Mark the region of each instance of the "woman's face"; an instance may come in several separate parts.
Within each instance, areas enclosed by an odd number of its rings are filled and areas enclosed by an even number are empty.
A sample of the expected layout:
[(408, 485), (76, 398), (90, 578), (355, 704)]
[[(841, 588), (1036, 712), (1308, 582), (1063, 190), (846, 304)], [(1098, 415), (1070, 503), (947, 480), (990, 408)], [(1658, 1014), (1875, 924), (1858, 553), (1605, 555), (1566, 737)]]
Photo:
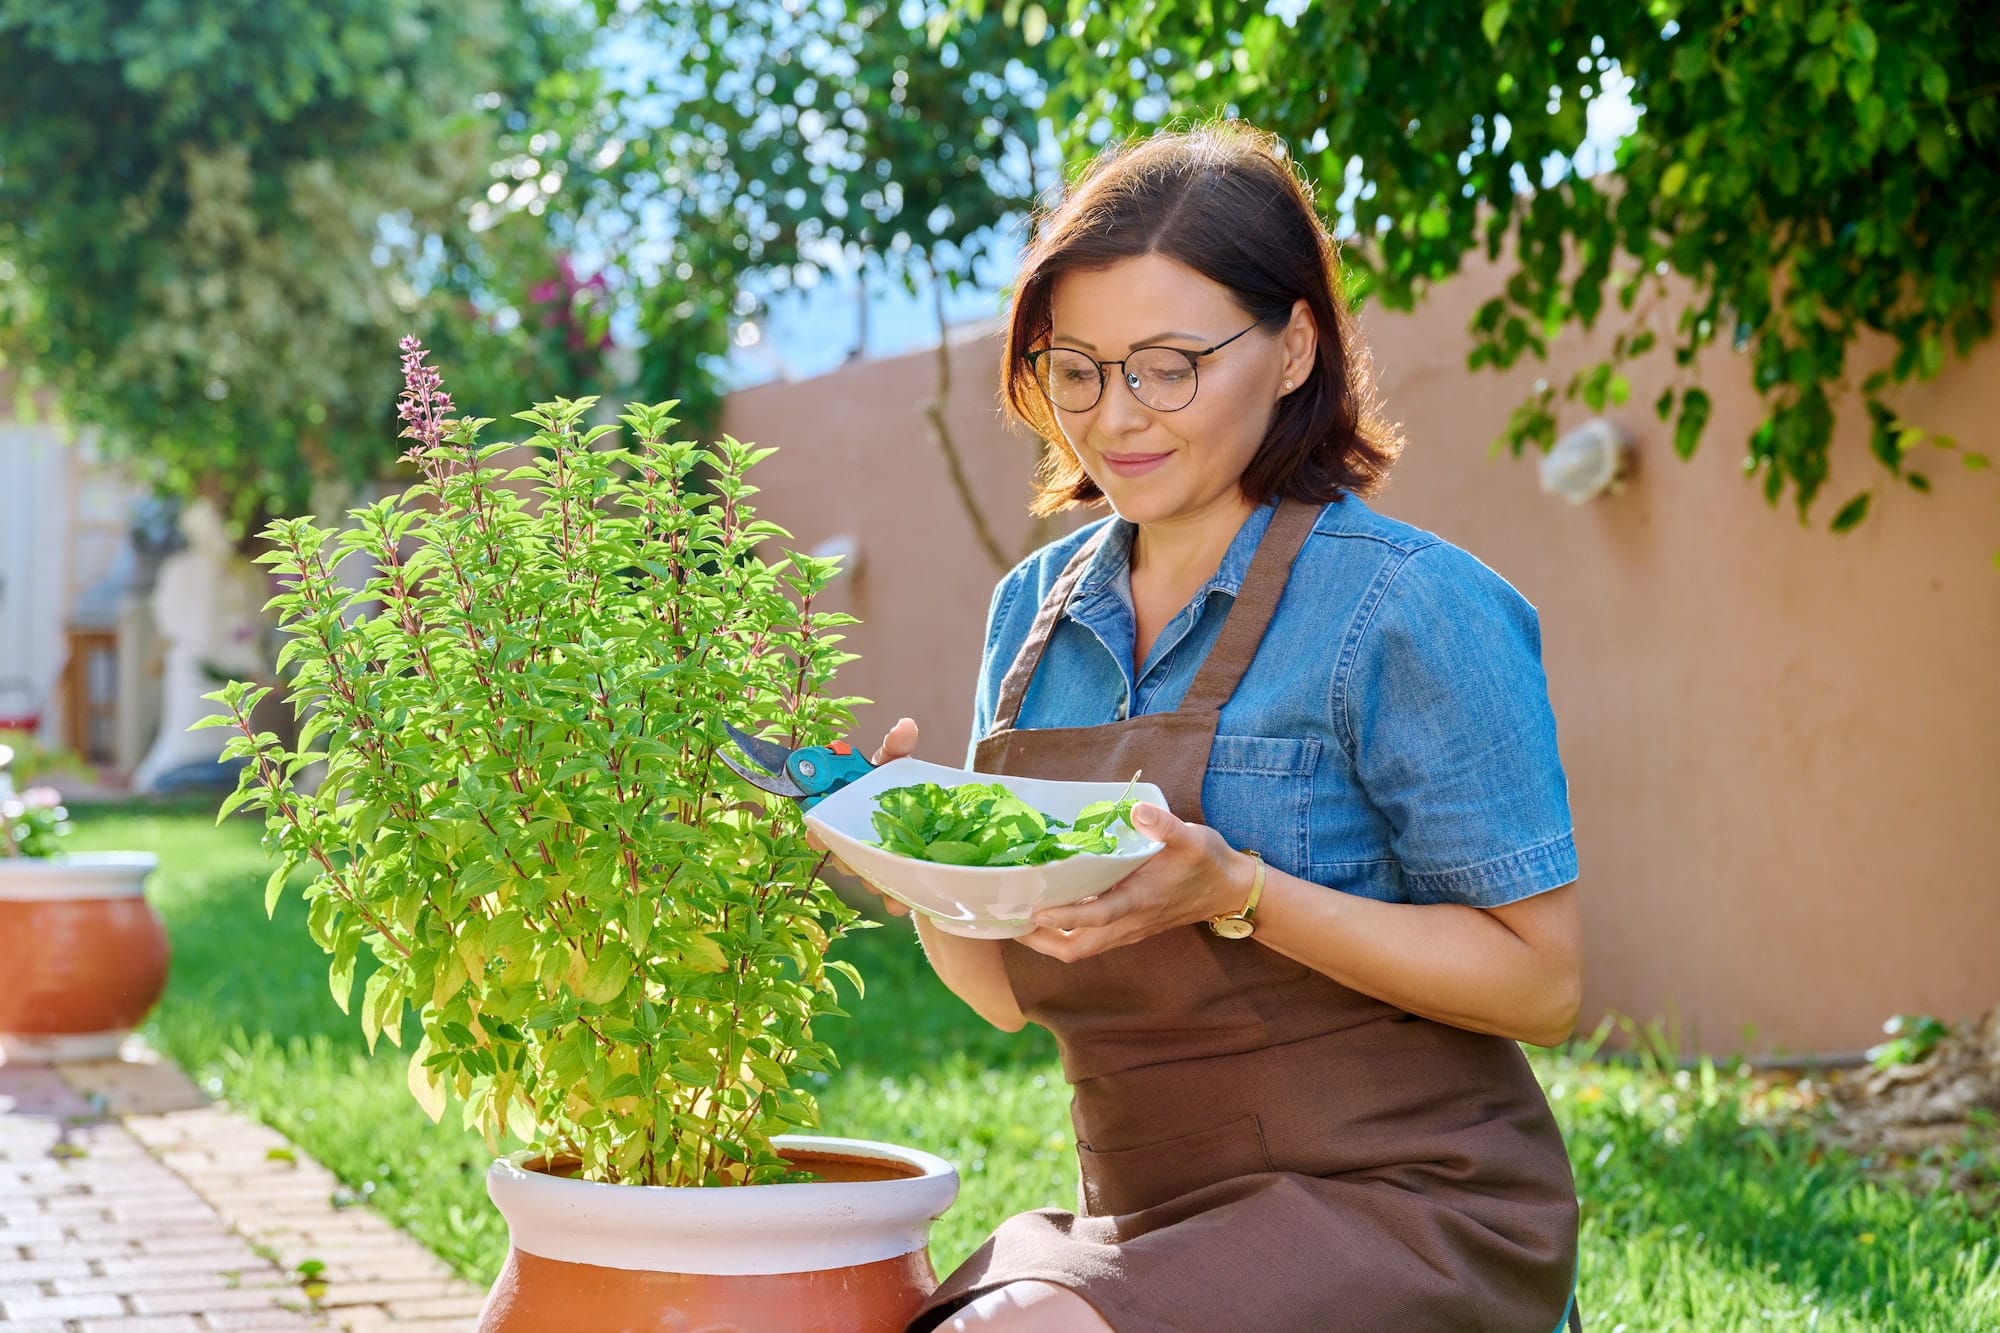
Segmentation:
[[(1267, 323), (1197, 362), (1198, 390), (1187, 407), (1161, 412), (1138, 402), (1115, 366), (1105, 369), (1103, 393), (1087, 412), (1055, 411), (1058, 424), (1085, 471), (1121, 517), (1140, 525), (1194, 518), (1216, 511), (1239, 513), (1244, 505), (1238, 482), (1266, 433), (1287, 379), (1300, 386), (1313, 363), (1314, 329), (1304, 301), (1298, 302), (1288, 324)], [(1098, 360), (1116, 361), (1138, 346), (1167, 346), (1197, 352), (1240, 333), (1255, 318), (1240, 306), (1228, 289), (1172, 259), (1152, 254), (1120, 261), (1102, 270), (1070, 271), (1057, 278), (1051, 292), (1052, 346), (1077, 349)]]

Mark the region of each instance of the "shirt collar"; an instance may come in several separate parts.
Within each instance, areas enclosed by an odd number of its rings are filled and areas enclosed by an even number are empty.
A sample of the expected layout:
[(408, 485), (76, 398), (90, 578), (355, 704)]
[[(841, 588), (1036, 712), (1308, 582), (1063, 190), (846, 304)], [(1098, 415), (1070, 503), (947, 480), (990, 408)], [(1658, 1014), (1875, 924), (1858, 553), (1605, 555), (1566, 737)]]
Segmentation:
[[(1129, 566), (1136, 525), (1114, 515), (1108, 522), (1108, 533), (1088, 562), (1072, 600), (1072, 606), (1108, 587), (1122, 591), (1129, 590)], [(1251, 510), (1226, 550), (1217, 570), (1194, 596), (1198, 601), (1211, 592), (1219, 591), (1238, 596), (1256, 550), (1275, 513), (1276, 504), (1268, 502)]]

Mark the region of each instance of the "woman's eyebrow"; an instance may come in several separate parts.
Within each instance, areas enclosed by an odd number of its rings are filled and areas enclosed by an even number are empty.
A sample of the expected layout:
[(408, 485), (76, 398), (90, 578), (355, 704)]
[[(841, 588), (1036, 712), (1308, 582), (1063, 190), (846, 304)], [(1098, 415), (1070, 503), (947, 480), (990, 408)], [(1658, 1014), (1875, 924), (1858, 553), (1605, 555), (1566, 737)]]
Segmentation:
[[(1164, 332), (1133, 342), (1127, 350), (1135, 350), (1141, 347), (1155, 345), (1166, 339), (1181, 339), (1189, 341), (1201, 341), (1205, 335), (1183, 332)], [(1055, 335), (1051, 341), (1065, 341), (1073, 344), (1083, 350), (1094, 352), (1098, 349), (1088, 341), (1069, 335)]]

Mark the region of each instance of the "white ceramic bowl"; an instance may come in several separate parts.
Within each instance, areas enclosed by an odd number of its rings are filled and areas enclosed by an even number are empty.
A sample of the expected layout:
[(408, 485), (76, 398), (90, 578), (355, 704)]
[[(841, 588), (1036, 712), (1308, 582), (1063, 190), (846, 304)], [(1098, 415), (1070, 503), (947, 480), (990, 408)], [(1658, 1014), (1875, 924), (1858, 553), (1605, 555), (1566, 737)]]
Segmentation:
[[(1067, 822), (1093, 802), (1119, 798), (1128, 789), (1125, 782), (1068, 782), (990, 775), (903, 758), (890, 761), (819, 802), (805, 814), (806, 822), (845, 864), (882, 892), (931, 917), (944, 931), (972, 938), (1014, 938), (1031, 932), (1036, 910), (1072, 903), (1110, 888), (1157, 853), (1163, 845), (1124, 828), (1120, 846), (1132, 849), (1114, 854), (1081, 853), (1041, 865), (998, 867), (945, 865), (906, 857), (881, 848), (872, 821), (878, 792), (932, 781), (944, 786), (997, 782), (1038, 810)], [(1131, 785), (1132, 798), (1165, 806), (1164, 796), (1155, 785), (1142, 782)]]

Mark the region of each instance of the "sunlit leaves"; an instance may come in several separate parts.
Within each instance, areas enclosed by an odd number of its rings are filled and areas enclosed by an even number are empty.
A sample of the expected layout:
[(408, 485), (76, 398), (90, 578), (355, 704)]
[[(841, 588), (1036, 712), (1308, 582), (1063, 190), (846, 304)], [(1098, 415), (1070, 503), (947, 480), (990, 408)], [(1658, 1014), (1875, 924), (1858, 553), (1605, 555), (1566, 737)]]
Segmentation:
[(577, 1159), (588, 1178), (690, 1184), (772, 1179), (786, 1170), (769, 1136), (810, 1123), (810, 1103), (787, 1072), (832, 1065), (811, 1025), (840, 1009), (824, 952), (856, 918), (823, 883), (795, 807), (742, 784), (717, 758), (725, 721), (796, 744), (821, 744), (846, 734), (850, 702), (830, 693), (846, 617), (817, 606), (835, 562), (761, 552), (782, 531), (754, 517), (750, 470), (770, 452), (728, 437), (710, 446), (671, 439), (671, 405), (632, 405), (618, 427), (588, 421), (593, 401), (546, 402), (520, 415), (530, 438), (498, 447), (479, 443), (479, 423), (462, 423), (423, 459), (424, 480), (402, 495), (354, 510), (344, 531), (290, 518), (267, 528), (276, 610), (288, 638), (288, 691), (326, 768), (316, 787), (302, 788), (304, 755), (246, 721), (261, 688), (238, 682), (218, 691), (248, 764), (234, 801), (265, 812), (268, 844), (284, 861), (266, 889), (274, 901), (292, 864), (310, 866), (308, 928), (333, 957), (328, 987), (348, 1007), (366, 948), (374, 957), (357, 1016), (367, 1041), (402, 1042), (407, 1007), (421, 1038), (410, 1066), (411, 1090), (434, 1118), (453, 1100), (496, 1148), (510, 1135)]
[[(1055, 105), (1069, 107), (1072, 156), (1115, 133), (1229, 109), (1281, 135), (1322, 187), (1328, 218), (1353, 238), (1343, 252), (1384, 305), (1405, 309), (1481, 243), (1514, 261), (1503, 301), (1478, 312), (1470, 364), (1505, 369), (1524, 352), (1545, 359), (1563, 328), (1599, 317), (1604, 283), (1617, 283), (1622, 328), (1612, 371), (1658, 347), (1680, 369), (1670, 393), (1688, 389), (1672, 438), (1683, 456), (1697, 449), (1711, 414), (1692, 374), (1729, 365), (1702, 354), (1719, 343), (1744, 355), (1767, 414), (1746, 445), (1767, 496), (1809, 508), (1826, 476), (1834, 420), (1866, 403), (1895, 412), (1894, 386), (1933, 375), (1991, 335), (2000, 254), (2000, 55), (1986, 5), (1851, 4), (1578, 7), (1546, 0), (1493, 0), (1477, 9), (1443, 3), (1304, 7), (1280, 41), (1263, 41), (1264, 14), (1227, 26), (1204, 0), (1113, 0), (1068, 6), (1076, 37), (1059, 43)], [(1608, 161), (1584, 113), (1617, 88), (1640, 113)], [(1508, 424), (1502, 441), (1516, 450), (1553, 441), (1549, 399), (1539, 387)], [(1587, 366), (1556, 392), (1595, 411), (1614, 399), (1609, 375)], [(1892, 347), (1886, 365), (1860, 350), (1871, 333)]]

